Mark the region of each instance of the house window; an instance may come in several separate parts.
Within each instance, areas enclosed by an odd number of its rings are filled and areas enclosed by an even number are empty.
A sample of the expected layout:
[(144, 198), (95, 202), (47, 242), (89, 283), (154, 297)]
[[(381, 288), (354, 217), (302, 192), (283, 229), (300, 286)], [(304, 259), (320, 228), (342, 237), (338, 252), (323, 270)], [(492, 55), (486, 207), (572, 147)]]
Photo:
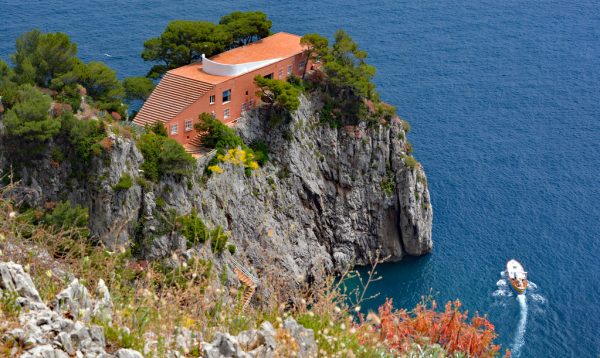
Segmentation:
[(248, 103), (244, 102), (241, 107), (242, 112), (245, 112), (247, 109), (247, 104)]
[(209, 100), (210, 104), (214, 104), (215, 102), (215, 95), (210, 95)]
[(211, 111), (211, 116), (214, 118), (216, 118), (216, 114), (215, 111)]
[(292, 73), (292, 67), (290, 64), (287, 68), (287, 76), (290, 76)]
[(173, 135), (178, 133), (178, 124), (175, 124), (171, 125), (171, 134)]
[(230, 117), (230, 109), (228, 108), (226, 109), (224, 109), (224, 119), (226, 119)]
[(229, 89), (225, 91), (223, 91), (222, 102), (225, 103), (229, 102), (231, 99), (231, 90)]
[(271, 79), (273, 78), (273, 73), (272, 73), (265, 75), (264, 78)]
[(303, 70), (305, 68), (306, 64), (306, 60), (302, 60), (299, 64), (299, 70)]
[(280, 80), (283, 76), (283, 69), (279, 69), (278, 77)]
[(248, 95), (248, 91), (247, 92), (246, 90), (245, 95)]
[(185, 123), (185, 131), (187, 132), (192, 130), (192, 120), (190, 119), (191, 120), (186, 120)]

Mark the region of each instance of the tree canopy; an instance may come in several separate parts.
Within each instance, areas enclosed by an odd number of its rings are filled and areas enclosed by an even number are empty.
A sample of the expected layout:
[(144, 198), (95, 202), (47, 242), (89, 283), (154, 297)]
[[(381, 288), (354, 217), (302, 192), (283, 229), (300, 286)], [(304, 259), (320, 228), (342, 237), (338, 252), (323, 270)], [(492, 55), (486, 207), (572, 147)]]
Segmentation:
[(270, 29), (272, 25), (272, 21), (268, 20), (267, 15), (260, 11), (248, 12), (236, 11), (222, 17), (219, 22), (220, 25), (224, 25), (227, 32), (231, 34), (232, 40), (231, 47), (235, 47), (245, 45), (262, 38), (267, 37), (270, 33)]
[(158, 61), (164, 63), (154, 66), (149, 73), (149, 77), (157, 77), (170, 69), (191, 63), (200, 59), (202, 55), (211, 56), (224, 50), (227, 45), (231, 42), (231, 35), (226, 32), (224, 28), (213, 23), (204, 21), (176, 20), (170, 22), (160, 37), (150, 39), (144, 42), (144, 49), (142, 53), (142, 58), (146, 61)]
[(299, 97), (300, 93), (299, 89), (295, 87), (291, 84), (285, 81), (274, 79), (265, 78), (265, 77), (258, 75), (253, 79), (259, 89), (256, 94), (264, 102), (275, 108), (285, 110), (289, 112), (295, 111), (299, 107), (300, 103)]
[(367, 53), (359, 48), (352, 38), (348, 34), (342, 30), (338, 30), (335, 35), (335, 41), (333, 46), (324, 57), (325, 62), (324, 69), (329, 81), (342, 95), (346, 92), (364, 97), (370, 99), (375, 96), (375, 92), (374, 85), (371, 81), (375, 74), (375, 68), (366, 63)]
[(10, 57), (15, 66), (16, 77), (19, 83), (34, 83), (43, 87), (48, 87), (52, 79), (71, 70), (77, 62), (77, 47), (75, 43), (72, 43), (67, 35), (59, 32), (55, 33), (42, 33), (36, 29), (21, 35), (16, 41), (16, 52)]
[[(316, 33), (310, 34), (305, 34), (301, 39), (300, 43), (306, 47), (307, 57), (308, 61), (314, 61), (327, 54), (328, 46), (328, 39)], [(306, 74), (306, 70), (308, 66), (305, 66), (304, 74)]]
[(149, 78), (143, 77), (129, 77), (124, 79), (123, 85), (127, 99), (132, 100), (146, 100), (150, 95), (154, 88), (154, 83)]
[(61, 125), (60, 121), (49, 117), (48, 112), (51, 103), (51, 99), (32, 86), (28, 85), (23, 85), (18, 94), (18, 101), (11, 109), (6, 112), (4, 121), (6, 128), (8, 134), (17, 137), (30, 141), (40, 142), (48, 140), (58, 133)]
[(147, 75), (152, 78), (158, 78), (168, 70), (198, 61), (204, 53), (208, 58), (227, 49), (246, 44), (268, 35), (271, 27), (271, 22), (263, 12), (241, 12), (237, 11), (222, 17), (219, 24), (205, 21), (179, 20), (171, 21), (159, 37), (152, 38), (144, 42), (144, 49), (141, 56), (146, 61), (158, 62)]

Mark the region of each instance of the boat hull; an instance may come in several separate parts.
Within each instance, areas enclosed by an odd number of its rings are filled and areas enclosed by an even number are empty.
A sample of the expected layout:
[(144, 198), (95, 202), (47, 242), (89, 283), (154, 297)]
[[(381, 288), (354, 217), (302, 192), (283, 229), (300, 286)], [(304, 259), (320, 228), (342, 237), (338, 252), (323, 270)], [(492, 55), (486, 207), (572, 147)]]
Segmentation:
[(518, 294), (522, 294), (526, 291), (528, 283), (526, 279), (521, 282), (519, 282), (516, 280), (510, 279), (511, 286), (515, 291)]
[(507, 262), (506, 271), (510, 284), (517, 294), (523, 294), (526, 290), (528, 285), (527, 274), (524, 269), (522, 265), (517, 261), (513, 259)]

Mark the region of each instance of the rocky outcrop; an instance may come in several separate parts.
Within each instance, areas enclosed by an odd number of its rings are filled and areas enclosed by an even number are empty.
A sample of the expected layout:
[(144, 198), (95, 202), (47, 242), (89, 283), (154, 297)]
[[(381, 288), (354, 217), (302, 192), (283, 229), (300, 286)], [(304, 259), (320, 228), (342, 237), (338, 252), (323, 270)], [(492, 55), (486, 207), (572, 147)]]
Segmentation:
[[(244, 257), (258, 270), (276, 267), (281, 274), (299, 281), (319, 278), (321, 271), (342, 270), (353, 264), (366, 264), (376, 252), (390, 260), (400, 260), (406, 255), (421, 255), (431, 250), (432, 210), (424, 171), (419, 164), (410, 163), (406, 133), (399, 118), (386, 123), (335, 128), (319, 123), (318, 100), (301, 98), (301, 106), (291, 119), (274, 126), (257, 111), (238, 121), (238, 130), (247, 143), (262, 139), (270, 148), (270, 160), (265, 166), (247, 176), (242, 165), (221, 164), (225, 173), (206, 176), (205, 169), (211, 156), (200, 158), (192, 176), (184, 179), (168, 177), (155, 184), (146, 185), (135, 179), (141, 177), (140, 168), (143, 158), (132, 140), (111, 134), (111, 145), (106, 158), (95, 160), (88, 173), (90, 180), (82, 182), (69, 177), (68, 163), (52, 166), (49, 160), (23, 171), (23, 183), (29, 184), (13, 190), (11, 194), (20, 196), (34, 206), (50, 201), (67, 200), (87, 206), (90, 211), (90, 229), (94, 238), (113, 248), (131, 241), (135, 231), (146, 258), (169, 257), (173, 251), (185, 250), (185, 238), (164, 228), (170, 213), (185, 214), (194, 208), (209, 226), (219, 225), (231, 232), (230, 241), (237, 246), (237, 255)], [(125, 172), (134, 178), (134, 185), (126, 190), (115, 191), (113, 187)]]
[[(279, 332), (268, 322), (264, 322), (258, 330), (252, 330), (244, 331), (235, 336), (220, 333), (216, 334), (212, 342), (203, 344), (203, 349), (204, 357), (209, 358), (229, 357), (238, 358), (271, 358), (285, 356), (310, 357), (317, 357), (317, 345), (314, 337), (314, 333), (311, 329), (307, 329), (297, 323), (293, 318), (289, 317), (284, 321), (283, 326)], [(283, 344), (278, 340), (278, 336), (287, 336), (291, 338)]]
[[(110, 354), (102, 327), (91, 323), (91, 315), (98, 320), (103, 319), (95, 314), (90, 315), (92, 307), (96, 313), (98, 307), (102, 307), (99, 312), (103, 315), (108, 315), (106, 307), (113, 307), (108, 291), (103, 283), (98, 285), (96, 300), (90, 296), (86, 287), (75, 278), (66, 289), (60, 292), (50, 305), (55, 307), (51, 310), (41, 299), (29, 275), (24, 271), (22, 266), (11, 262), (0, 262), (0, 298), (13, 292), (17, 295), (14, 305), (18, 305), (18, 328), (13, 328), (0, 337), (0, 341), (5, 349), (10, 350), (10, 355), (31, 358), (96, 357), (113, 358), (143, 358), (142, 353), (131, 349), (121, 348)], [(241, 331), (237, 336), (232, 336), (227, 333), (217, 332), (211, 342), (202, 342), (196, 333), (181, 327), (170, 337), (162, 337), (164, 344), (173, 344), (173, 348), (164, 353), (168, 357), (178, 357), (189, 354), (193, 347), (202, 347), (203, 357), (216, 358), (226, 357), (249, 358), (271, 358), (283, 356), (310, 357), (317, 357), (317, 346), (313, 331), (300, 325), (289, 316), (277, 330), (270, 322), (263, 322), (258, 330)], [(146, 336), (145, 341), (145, 350), (149, 355), (158, 344), (157, 337)]]
[(25, 351), (19, 356), (28, 358), (53, 357), (59, 358), (76, 356), (81, 357), (143, 357), (139, 352), (128, 350), (119, 350), (114, 355), (107, 353), (103, 328), (89, 323), (90, 319), (91, 309), (99, 304), (107, 305), (106, 296), (102, 297), (96, 303), (89, 295), (86, 287), (80, 284), (76, 278), (67, 288), (58, 294), (53, 303), (54, 309), (49, 308), (41, 299), (29, 275), (24, 271), (22, 266), (11, 262), (0, 262), (0, 297), (16, 292), (16, 303), (19, 314), (18, 319), (20, 326), (7, 332), (1, 339), (5, 346), (12, 349), (11, 356), (16, 356), (18, 351)]

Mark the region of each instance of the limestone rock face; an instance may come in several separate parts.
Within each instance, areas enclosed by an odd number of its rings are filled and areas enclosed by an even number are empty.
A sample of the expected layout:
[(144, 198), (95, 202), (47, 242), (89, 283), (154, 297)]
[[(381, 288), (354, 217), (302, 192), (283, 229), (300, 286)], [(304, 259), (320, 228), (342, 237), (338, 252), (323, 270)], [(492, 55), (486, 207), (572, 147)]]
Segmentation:
[[(281, 274), (296, 281), (319, 279), (323, 272), (342, 270), (353, 264), (366, 264), (379, 251), (381, 257), (399, 261), (406, 255), (423, 255), (431, 250), (432, 211), (425, 173), (419, 164), (411, 163), (410, 149), (402, 123), (398, 118), (387, 123), (332, 128), (319, 122), (319, 100), (302, 97), (300, 108), (289, 119), (274, 125), (257, 110), (238, 120), (237, 130), (247, 143), (262, 141), (269, 146), (269, 163), (247, 175), (241, 165), (222, 163), (223, 173), (207, 176), (205, 169), (212, 155), (198, 159), (190, 178), (165, 177), (157, 183), (142, 183), (140, 168), (144, 158), (132, 140), (110, 134), (112, 145), (103, 159), (95, 158), (89, 170), (89, 181), (81, 182), (69, 177), (68, 162), (54, 168), (48, 160), (24, 171), (21, 176), (28, 185), (15, 188), (8, 195), (15, 195), (32, 206), (39, 206), (48, 201), (69, 200), (89, 208), (91, 236), (112, 248), (138, 240), (136, 244), (145, 258), (152, 259), (169, 256), (187, 249), (185, 239), (166, 224), (176, 215), (187, 214), (194, 208), (209, 227), (220, 226), (231, 233), (230, 240), (237, 248), (236, 255), (245, 258), (257, 269), (277, 266)], [(126, 190), (114, 191), (113, 187), (125, 173), (133, 178), (133, 186)]]
[(18, 295), (19, 304), (28, 308), (43, 308), (45, 307), (35, 286), (29, 275), (25, 272), (22, 266), (11, 262), (0, 262), (0, 298), (3, 293), (16, 292)]
[(241, 332), (236, 336), (232, 336), (228, 334), (217, 333), (211, 343), (204, 343), (203, 348), (204, 357), (217, 358), (225, 357), (240, 358), (273, 358), (283, 356), (310, 357), (317, 357), (317, 345), (314, 336), (314, 332), (310, 329), (305, 328), (297, 323), (293, 318), (289, 317), (284, 323), (280, 333), (287, 333), (293, 340), (293, 344), (279, 342), (277, 339), (278, 333), (271, 323), (267, 321), (263, 322), (258, 330), (250, 330)]
[[(21, 347), (26, 347), (21, 357), (35, 358), (92, 357), (114, 357), (105, 351), (106, 343), (102, 327), (87, 324), (92, 307), (98, 307), (100, 303), (105, 306), (113, 307), (106, 286), (97, 290), (103, 294), (96, 303), (90, 296), (86, 288), (75, 278), (66, 289), (60, 292), (52, 303), (55, 310), (51, 309), (43, 303), (29, 275), (24, 271), (22, 266), (11, 262), (0, 262), (0, 296), (15, 291), (18, 297), (16, 301), (22, 308), (19, 313), (18, 320), (21, 327), (13, 329), (0, 338), (4, 341), (18, 342)], [(141, 353), (130, 350), (121, 350), (116, 352), (116, 357), (142, 357)], [(14, 346), (12, 355), (16, 355), (18, 347)]]

